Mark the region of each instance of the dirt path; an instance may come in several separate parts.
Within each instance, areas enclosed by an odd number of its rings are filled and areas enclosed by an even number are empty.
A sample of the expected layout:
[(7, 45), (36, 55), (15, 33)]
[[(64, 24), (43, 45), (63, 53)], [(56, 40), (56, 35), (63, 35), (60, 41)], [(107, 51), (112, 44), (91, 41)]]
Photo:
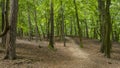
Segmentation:
[(33, 41), (23, 40), (17, 39), (16, 42), (18, 44), (23, 44), (21, 43), (26, 44), (28, 44), (37, 46), (41, 43), (39, 42)]
[[(72, 40), (71, 38), (67, 38), (67, 39), (71, 39), (70, 41), (72, 43), (67, 43), (69, 44), (69, 48), (68, 49), (72, 55), (73, 56), (77, 58), (84, 58), (84, 59), (88, 58), (88, 56), (89, 54), (83, 51), (79, 48), (79, 45), (75, 44), (74, 40)], [(32, 41), (31, 42), (26, 40), (22, 40), (18, 39), (20, 40), (17, 39), (17, 44), (21, 44), (24, 43), (25, 44), (39, 46), (41, 44), (45, 44), (45, 42), (40, 42), (42, 43), (38, 42)]]
[[(73, 39), (72, 39), (68, 37), (67, 38), (67, 39), (71, 39), (70, 42), (69, 44), (68, 42), (69, 48), (68, 49), (72, 55), (73, 56), (77, 58), (80, 58), (87, 59), (89, 54), (85, 52), (78, 47), (80, 46), (76, 44)], [(17, 44), (23, 43), (26, 44), (38, 46), (41, 44), (45, 44), (46, 43), (42, 41), (40, 44), (40, 42), (30, 41), (32, 42), (25, 40), (19, 40), (21, 39), (17, 40)]]
[(68, 37), (68, 39), (71, 39), (70, 42), (72, 43), (69, 43), (69, 46), (71, 47), (68, 48), (70, 51), (72, 55), (73, 56), (77, 58), (89, 59), (88, 56), (89, 54), (80, 49), (79, 45), (75, 43), (73, 39), (72, 39)]
[[(55, 44), (55, 48), (57, 48), (57, 51), (52, 51), (46, 46), (48, 46), (48, 42), (46, 41), (34, 42), (36, 41), (19, 40), (15, 41), (17, 42), (17, 53), (18, 59), (13, 61), (7, 60), (2, 60), (2, 56), (4, 56), (4, 52), (2, 51), (0, 54), (0, 68), (120, 68), (120, 62), (119, 58), (120, 54), (115, 55), (113, 56), (118, 56), (117, 61), (113, 58), (111, 59), (107, 59), (104, 57), (100, 55), (102, 54), (98, 52), (99, 48), (99, 44), (98, 44), (92, 40), (85, 40), (83, 41), (84, 45), (84, 48), (79, 48), (79, 44), (76, 43), (76, 40), (68, 37), (66, 38), (70, 41), (65, 44), (68, 46), (64, 47), (63, 48), (63, 43), (59, 42), (56, 42)], [(39, 45), (43, 47), (41, 48), (37, 47), (40, 46)], [(120, 50), (116, 51), (119, 52), (119, 51)]]

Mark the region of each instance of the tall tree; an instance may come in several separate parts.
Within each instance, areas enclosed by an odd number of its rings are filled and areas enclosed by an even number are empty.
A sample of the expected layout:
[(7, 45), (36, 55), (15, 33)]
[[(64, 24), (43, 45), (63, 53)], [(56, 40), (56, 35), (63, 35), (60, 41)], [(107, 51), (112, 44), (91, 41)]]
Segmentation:
[(30, 6), (28, 1), (27, 3), (27, 8), (28, 16), (28, 20), (29, 32), (29, 40), (33, 39), (32, 38), (32, 26), (30, 14)]
[[(9, 7), (9, 0), (2, 0), (2, 31), (4, 31), (4, 28), (8, 27), (8, 19)], [(2, 37), (2, 42), (3, 46), (5, 46), (6, 40), (6, 35)], [(3, 26), (6, 25), (6, 27)], [(5, 23), (6, 23), (6, 24), (5, 25)], [(6, 31), (5, 30), (5, 32), (6, 32)]]
[(102, 24), (102, 27), (100, 28), (104, 29), (102, 33), (102, 44), (101, 49), (102, 53), (105, 53), (105, 57), (106, 55), (109, 59), (110, 57), (111, 41), (110, 38), (112, 27), (111, 22), (110, 9), (111, 0), (98, 0), (98, 4), (100, 15), (100, 20)]
[(80, 47), (83, 48), (82, 37), (82, 31), (80, 26), (79, 17), (78, 18), (79, 14), (78, 16), (78, 10), (76, 2), (76, 0), (73, 0), (75, 8), (75, 11), (77, 23), (78, 31), (80, 43)]
[(86, 37), (87, 38), (89, 38), (88, 29), (88, 24), (86, 20), (86, 18), (84, 21), (85, 25)]
[[(5, 17), (5, 0), (2, 0), (2, 32), (4, 29)], [(2, 38), (2, 43), (3, 47), (5, 45), (5, 41), (6, 39), (4, 35)]]
[(54, 8), (53, 4), (54, 0), (50, 0), (50, 9), (51, 7), (50, 12), (50, 22), (51, 26), (50, 35), (49, 46), (50, 48), (54, 48)]
[(65, 37), (64, 24), (64, 10), (63, 1), (62, 0), (60, 1), (61, 5), (61, 19), (62, 17), (61, 22), (61, 29), (62, 41), (64, 42), (64, 46), (66, 46), (65, 41)]
[(10, 16), (9, 23), (10, 27), (7, 34), (6, 47), (6, 52), (5, 59), (12, 59), (10, 60), (16, 59), (16, 48), (15, 44), (16, 38), (16, 32), (17, 20), (18, 6), (18, 0), (10, 0)]
[[(5, 0), (7, 1), (3, 1), (1, 2), (5, 4), (2, 4), (2, 32), (0, 33), (0, 37), (4, 37), (7, 33), (9, 29), (8, 22), (8, 12), (9, 0)], [(6, 41), (6, 37), (4, 40), (1, 40), (5, 42), (4, 43), (6, 42), (5, 39)]]

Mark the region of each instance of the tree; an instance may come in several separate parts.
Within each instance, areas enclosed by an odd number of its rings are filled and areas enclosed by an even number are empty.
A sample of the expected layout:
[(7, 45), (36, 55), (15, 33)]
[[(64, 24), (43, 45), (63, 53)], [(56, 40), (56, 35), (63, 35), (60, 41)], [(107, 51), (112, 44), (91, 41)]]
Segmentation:
[(88, 29), (88, 25), (86, 21), (86, 19), (84, 20), (86, 31), (85, 29), (86, 33), (86, 38), (89, 38)]
[(32, 38), (32, 27), (30, 14), (30, 6), (28, 1), (27, 3), (27, 8), (28, 16), (28, 20), (29, 32), (29, 40), (33, 39)]
[(53, 49), (54, 47), (54, 11), (53, 4), (54, 0), (50, 0), (50, 9), (51, 7), (50, 11), (51, 9), (50, 14), (50, 26), (51, 24), (50, 28), (51, 26), (50, 34), (49, 47)]
[(72, 1), (74, 2), (75, 10), (76, 17), (78, 30), (79, 37), (80, 43), (80, 47), (82, 48), (83, 47), (82, 38), (82, 31), (80, 27), (79, 19), (78, 15), (79, 17), (78, 12), (76, 2), (76, 0)]
[(111, 0), (103, 0), (105, 1), (101, 0), (98, 0), (98, 4), (100, 15), (100, 21), (102, 25), (101, 29), (103, 29), (103, 32), (101, 32), (102, 34), (102, 41), (101, 52), (106, 54), (104, 55), (108, 57), (106, 58), (110, 58), (110, 54), (111, 44), (112, 46), (110, 38), (112, 27), (111, 22), (110, 9)]
[[(4, 28), (5, 18), (5, 0), (2, 0), (2, 32)], [(5, 45), (5, 41), (6, 39), (4, 35), (2, 38), (2, 43), (3, 47)]]
[(61, 23), (61, 31), (62, 39), (64, 43), (64, 46), (66, 46), (65, 42), (65, 38), (64, 25), (64, 10), (63, 5), (63, 1), (62, 0), (60, 1), (61, 5), (61, 19), (62, 17), (61, 21), (62, 25)]
[(18, 6), (18, 0), (10, 0), (10, 16), (9, 23), (10, 27), (7, 33), (6, 47), (6, 52), (5, 59), (12, 59), (10, 60), (16, 59), (16, 48), (15, 44), (16, 38), (16, 32), (17, 24), (17, 20)]

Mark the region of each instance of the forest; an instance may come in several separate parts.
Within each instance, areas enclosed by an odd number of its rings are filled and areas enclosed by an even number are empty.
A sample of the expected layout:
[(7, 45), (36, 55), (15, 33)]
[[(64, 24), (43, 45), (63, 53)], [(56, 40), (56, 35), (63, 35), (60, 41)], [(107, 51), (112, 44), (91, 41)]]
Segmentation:
[(120, 68), (120, 0), (0, 0), (0, 68)]

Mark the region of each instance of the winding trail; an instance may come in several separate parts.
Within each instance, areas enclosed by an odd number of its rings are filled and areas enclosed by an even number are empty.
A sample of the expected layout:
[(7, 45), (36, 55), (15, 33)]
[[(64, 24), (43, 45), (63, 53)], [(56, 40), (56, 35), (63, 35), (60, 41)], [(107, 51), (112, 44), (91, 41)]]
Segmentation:
[(68, 37), (68, 40), (69, 38), (71, 43), (69, 43), (69, 46), (71, 47), (68, 48), (71, 52), (74, 57), (79, 58), (88, 59), (89, 54), (85, 52), (82, 50), (81, 49), (78, 44), (75, 43), (74, 40)]
[[(4, 57), (4, 53), (1, 48), (0, 59), (0, 68), (120, 68), (120, 66), (119, 53), (114, 53), (114, 55), (119, 56), (112, 59), (108, 59), (101, 55), (102, 54), (98, 52), (99, 48), (99, 44), (95, 44), (97, 43), (92, 40), (88, 40), (90, 39), (83, 40), (84, 46), (84, 48), (80, 48), (79, 46), (80, 45), (75, 42), (77, 42), (76, 40), (78, 39), (69, 38), (71, 37), (66, 37), (67, 40), (66, 47), (64, 47), (62, 42), (58, 41), (55, 42), (55, 48), (58, 50), (54, 51), (50, 50), (47, 46), (48, 46), (48, 41), (41, 41), (37, 42), (33, 40), (31, 41), (18, 39), (16, 40), (17, 46), (16, 48), (17, 54), (19, 58), (14, 61), (6, 60), (2, 60), (3, 55)], [(120, 52), (119, 47), (115, 48), (115, 51)], [(42, 46), (42, 48), (37, 47), (39, 46)], [(116, 61), (115, 58), (118, 58)], [(110, 62), (111, 64), (107, 63)]]
[[(70, 51), (71, 55), (77, 58), (89, 59), (88, 58), (88, 56), (89, 54), (80, 49), (79, 45), (74, 42), (74, 40), (68, 37), (66, 38), (70, 40), (70, 41), (71, 42), (66, 44), (69, 45), (68, 50)], [(24, 40), (17, 39), (16, 43), (19, 44), (19, 43), (23, 44), (24, 43), (25, 44), (39, 46), (41, 44), (45, 44), (45, 42), (41, 41), (43, 42), (39, 41), (41, 42), (32, 41)]]

